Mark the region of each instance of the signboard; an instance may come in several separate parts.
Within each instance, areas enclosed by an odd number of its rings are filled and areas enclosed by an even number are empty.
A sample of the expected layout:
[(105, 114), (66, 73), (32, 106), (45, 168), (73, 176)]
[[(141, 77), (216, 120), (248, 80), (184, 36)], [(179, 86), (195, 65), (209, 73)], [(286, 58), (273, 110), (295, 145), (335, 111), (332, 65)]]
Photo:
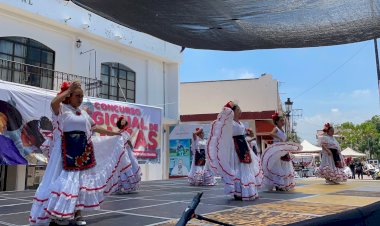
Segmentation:
[[(46, 164), (47, 160), (42, 153), (43, 148), (42, 144), (52, 132), (53, 128), (51, 118), (52, 114), (50, 107), (51, 100), (56, 96), (56, 92), (8, 82), (0, 81), (0, 160), (1, 164), (12, 165), (18, 164), (41, 165)], [(129, 130), (132, 135), (132, 143), (134, 147), (134, 153), (140, 164), (151, 163), (160, 163), (161, 155), (162, 115), (162, 109), (159, 108), (97, 98), (85, 97), (81, 107), (89, 112), (96, 124), (109, 130), (117, 131), (116, 122), (118, 118), (123, 115), (128, 122)]]
[(191, 140), (189, 139), (171, 139), (169, 142), (169, 150), (170, 155), (169, 156), (170, 160), (169, 165), (169, 177), (187, 176), (190, 170), (191, 164), (190, 157), (191, 159), (191, 148), (190, 150)]
[(175, 126), (173, 130), (171, 130), (169, 137), (169, 156), (170, 160), (169, 165), (169, 177), (173, 178), (176, 177), (182, 177), (187, 176), (189, 172), (191, 167), (192, 161), (191, 145), (192, 135), (196, 128), (202, 128), (205, 133), (205, 137), (207, 137), (209, 133), (210, 129), (210, 124), (180, 124)]

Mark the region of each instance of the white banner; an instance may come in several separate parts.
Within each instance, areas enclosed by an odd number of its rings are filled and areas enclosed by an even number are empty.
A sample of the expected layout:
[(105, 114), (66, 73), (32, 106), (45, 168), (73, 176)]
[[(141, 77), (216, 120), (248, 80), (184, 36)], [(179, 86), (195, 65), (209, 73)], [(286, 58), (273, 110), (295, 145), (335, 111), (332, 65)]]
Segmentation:
[[(0, 139), (0, 160), (2, 164), (23, 164), (21, 159), (16, 159), (21, 157), (27, 160), (29, 164), (42, 164), (47, 160), (42, 156), (41, 145), (52, 130), (50, 102), (56, 95), (55, 91), (41, 89), (23, 85), (0, 81)], [(162, 114), (162, 109), (159, 108), (103, 99), (89, 97), (85, 97), (81, 107), (86, 108), (96, 123), (98, 125), (110, 130), (117, 131), (116, 122), (119, 117), (123, 115), (128, 122), (129, 130), (132, 135), (132, 143), (134, 147), (134, 152), (140, 163), (160, 163), (161, 154)], [(10, 150), (1, 150), (2, 142), (10, 142), (9, 138), (13, 141), (14, 145), (18, 149), (19, 153), (10, 154)]]

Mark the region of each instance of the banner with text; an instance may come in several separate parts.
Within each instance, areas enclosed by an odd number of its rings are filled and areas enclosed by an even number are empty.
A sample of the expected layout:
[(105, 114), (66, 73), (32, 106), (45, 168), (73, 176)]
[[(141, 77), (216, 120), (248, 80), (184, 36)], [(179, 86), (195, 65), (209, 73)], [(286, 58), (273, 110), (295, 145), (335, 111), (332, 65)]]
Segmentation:
[[(56, 92), (2, 81), (0, 81), (0, 164), (11, 165), (21, 164), (38, 165), (46, 164), (47, 160), (42, 152), (43, 148), (41, 144), (50, 136), (53, 129), (51, 118), (50, 102), (56, 96)], [(132, 135), (133, 152), (140, 164), (151, 163), (160, 163), (161, 154), (162, 112), (161, 108), (140, 105), (123, 102), (89, 97), (85, 97), (81, 107), (91, 115), (96, 124), (109, 130), (117, 131), (116, 122), (121, 115), (128, 121), (129, 131)]]

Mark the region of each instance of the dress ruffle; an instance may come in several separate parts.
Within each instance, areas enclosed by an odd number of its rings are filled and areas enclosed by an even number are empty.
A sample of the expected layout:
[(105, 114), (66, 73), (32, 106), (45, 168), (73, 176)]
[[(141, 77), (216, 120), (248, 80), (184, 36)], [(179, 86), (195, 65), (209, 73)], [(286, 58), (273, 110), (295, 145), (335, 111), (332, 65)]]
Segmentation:
[(212, 124), (210, 135), (207, 146), (206, 155), (207, 160), (214, 175), (220, 175), (224, 183), (225, 183), (224, 190), (226, 194), (235, 195), (240, 197), (244, 200), (252, 200), (258, 197), (258, 189), (261, 185), (262, 181), (262, 172), (259, 158), (250, 149), (250, 154), (252, 158), (252, 162), (248, 164), (242, 163), (239, 160), (234, 148), (232, 136), (232, 129), (233, 111), (229, 108), (224, 108), (217, 118)]
[(29, 219), (31, 225), (49, 224), (50, 220), (55, 218), (64, 219), (73, 219), (76, 210), (92, 210), (99, 209), (100, 204), (104, 201), (104, 196), (117, 190), (121, 174), (131, 168), (131, 162), (125, 157), (126, 154), (123, 148), (123, 140), (121, 136), (107, 137), (99, 137), (92, 137), (97, 165), (90, 169), (79, 171), (69, 171), (63, 170), (61, 154), (61, 140), (57, 139), (54, 144), (45, 174), (39, 187), (36, 192), (33, 202), (31, 213)]
[[(337, 168), (333, 159), (333, 157), (328, 155), (324, 153), (322, 153), (322, 157), (321, 164), (317, 170), (316, 171), (315, 175), (318, 177), (324, 178), (329, 181), (331, 181), (337, 183), (346, 182), (347, 180), (347, 176), (344, 171), (344, 168)], [(341, 159), (343, 159), (342, 155), (340, 154)]]
[(189, 171), (188, 180), (189, 184), (195, 186), (211, 186), (216, 185), (216, 181), (210, 169), (209, 170), (209, 165), (206, 161), (206, 164), (203, 166), (196, 166), (195, 164), (194, 157), (193, 160), (190, 172)]
[(292, 161), (285, 161), (281, 160), (281, 157), (292, 152), (297, 152), (302, 150), (302, 146), (298, 144), (294, 143), (290, 143), (280, 142), (269, 146), (265, 151), (262, 156), (263, 169), (264, 175), (263, 184), (265, 188), (270, 190), (274, 187), (284, 190), (292, 190), (295, 186), (295, 172), (293, 166)]
[(122, 173), (119, 181), (118, 192), (123, 192), (127, 193), (135, 191), (139, 189), (142, 174), (141, 169), (136, 158), (133, 154), (132, 150), (126, 142), (125, 141), (124, 147), (127, 154), (128, 159), (130, 159), (131, 163), (131, 167), (127, 170), (126, 170)]

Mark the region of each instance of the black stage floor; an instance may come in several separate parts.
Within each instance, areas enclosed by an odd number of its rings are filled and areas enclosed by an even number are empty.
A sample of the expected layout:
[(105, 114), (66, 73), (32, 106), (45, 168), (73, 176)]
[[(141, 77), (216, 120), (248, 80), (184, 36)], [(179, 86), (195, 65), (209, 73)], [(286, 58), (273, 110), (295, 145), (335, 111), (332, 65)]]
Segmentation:
[[(143, 182), (139, 191), (131, 194), (114, 195), (108, 196), (102, 206), (102, 210), (87, 212), (83, 212), (88, 225), (100, 226), (109, 225), (154, 225), (163, 223), (180, 217), (182, 213), (198, 192), (204, 192), (201, 202), (196, 210), (197, 213), (202, 214), (214, 212), (251, 205), (256, 205), (262, 203), (277, 201), (289, 198), (289, 199), (305, 196), (298, 194), (283, 194), (269, 193), (262, 193), (260, 199), (252, 202), (244, 202), (232, 200), (229, 196), (225, 196), (221, 185), (210, 187), (200, 187), (188, 186), (186, 179), (177, 179), (173, 180), (153, 181)], [(6, 225), (10, 226), (21, 225), (28, 225), (28, 219), (32, 201), (35, 190), (25, 190), (27, 191), (4, 192), (0, 192), (0, 225)]]

